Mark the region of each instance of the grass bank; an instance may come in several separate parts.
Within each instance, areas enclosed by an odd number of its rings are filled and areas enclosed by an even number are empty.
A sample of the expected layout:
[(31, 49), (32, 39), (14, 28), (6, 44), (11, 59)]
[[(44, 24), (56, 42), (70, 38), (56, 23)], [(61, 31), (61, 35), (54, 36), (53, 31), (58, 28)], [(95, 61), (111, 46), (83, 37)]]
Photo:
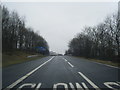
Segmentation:
[[(46, 57), (40, 54), (35, 53), (31, 53), (20, 51), (11, 51), (13, 52), (9, 52), (5, 53), (7, 52), (3, 53), (2, 54), (2, 67), (6, 67), (12, 65), (22, 63), (27, 61), (34, 60), (39, 58)], [(37, 56), (35, 57), (29, 57), (28, 59), (28, 56), (35, 55), (37, 54)]]
[(91, 61), (96, 62), (103, 64), (109, 65), (113, 66), (118, 67), (120, 68), (120, 62), (115, 62), (108, 60), (102, 60), (89, 58), (81, 57), (77, 57), (80, 58), (86, 59)]

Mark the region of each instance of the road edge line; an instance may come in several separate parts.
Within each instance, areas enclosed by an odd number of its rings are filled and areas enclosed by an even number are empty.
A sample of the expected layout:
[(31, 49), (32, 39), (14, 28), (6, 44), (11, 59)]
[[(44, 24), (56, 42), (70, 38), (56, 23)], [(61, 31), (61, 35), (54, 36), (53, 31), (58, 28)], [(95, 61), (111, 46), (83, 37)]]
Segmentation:
[(8, 86), (4, 89), (2, 90), (6, 90), (6, 88), (13, 88), (15, 86), (28, 77), (32, 74), (39, 69), (44, 65), (53, 59), (55, 56), (54, 56), (42, 64), (40, 65), (36, 68), (31, 71), (19, 79), (17, 80), (13, 83)]
[(85, 58), (81, 58), (80, 56), (80, 58), (73, 56), (74, 58), (83, 59), (87, 61), (88, 61), (99, 64), (109, 67), (113, 68), (120, 69), (120, 67), (114, 66), (107, 64), (105, 64), (95, 61)]

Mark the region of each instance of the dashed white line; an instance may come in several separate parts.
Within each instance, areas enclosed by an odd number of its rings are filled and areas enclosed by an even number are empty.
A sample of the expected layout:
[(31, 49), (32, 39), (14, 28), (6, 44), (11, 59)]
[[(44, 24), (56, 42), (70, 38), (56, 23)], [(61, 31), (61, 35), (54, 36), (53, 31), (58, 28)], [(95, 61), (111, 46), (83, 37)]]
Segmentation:
[(71, 63), (66, 60), (68, 59), (62, 58), (72, 67), (74, 67)]
[(72, 67), (74, 67), (69, 61), (68, 64)]
[[(12, 88), (18, 84), (29, 76), (33, 73), (39, 69), (44, 65), (53, 59), (55, 56), (54, 56), (51, 58), (50, 59), (39, 66), (27, 74), (16, 81), (7, 87), (8, 88)], [(5, 88), (4, 90), (6, 90)]]
[(64, 57), (63, 59), (67, 62), (67, 61)]
[(98, 86), (96, 85), (89, 79), (83, 74), (81, 72), (77, 72), (90, 84), (90, 85), (97, 90), (100, 90)]

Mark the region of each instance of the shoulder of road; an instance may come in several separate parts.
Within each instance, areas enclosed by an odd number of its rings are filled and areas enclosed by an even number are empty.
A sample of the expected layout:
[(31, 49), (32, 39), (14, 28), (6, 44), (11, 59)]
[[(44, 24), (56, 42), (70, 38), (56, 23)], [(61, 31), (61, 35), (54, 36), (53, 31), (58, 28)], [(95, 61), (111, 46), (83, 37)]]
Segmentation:
[(107, 66), (116, 68), (120, 68), (120, 62), (118, 61), (119, 62), (115, 62), (107, 60), (94, 59), (90, 58), (81, 57), (77, 57), (75, 58), (80, 58), (91, 61), (98, 64), (102, 64)]
[(2, 67), (7, 67), (13, 65), (22, 63), (33, 60), (37, 60), (35, 59), (46, 57), (44, 55), (33, 53), (28, 53), (21, 51), (16, 51), (12, 52), (2, 53)]

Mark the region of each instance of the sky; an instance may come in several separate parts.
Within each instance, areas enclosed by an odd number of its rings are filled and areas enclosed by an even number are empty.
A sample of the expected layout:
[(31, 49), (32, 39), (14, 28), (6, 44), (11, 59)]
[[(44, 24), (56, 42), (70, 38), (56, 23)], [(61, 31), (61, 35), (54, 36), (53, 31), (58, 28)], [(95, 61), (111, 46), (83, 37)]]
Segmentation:
[(67, 50), (69, 41), (78, 33), (80, 33), (85, 26), (94, 26), (98, 24), (103, 21), (106, 17), (108, 15), (110, 15), (116, 12), (117, 12), (118, 7), (118, 3), (116, 2), (4, 2), (3, 5), (5, 5), (10, 11), (14, 11), (13, 10), (17, 11), (20, 16), (25, 17), (26, 25), (29, 27), (33, 28), (33, 30), (45, 38), (45, 39), (48, 43), (49, 47), (50, 50), (55, 52), (64, 54), (65, 50)]

